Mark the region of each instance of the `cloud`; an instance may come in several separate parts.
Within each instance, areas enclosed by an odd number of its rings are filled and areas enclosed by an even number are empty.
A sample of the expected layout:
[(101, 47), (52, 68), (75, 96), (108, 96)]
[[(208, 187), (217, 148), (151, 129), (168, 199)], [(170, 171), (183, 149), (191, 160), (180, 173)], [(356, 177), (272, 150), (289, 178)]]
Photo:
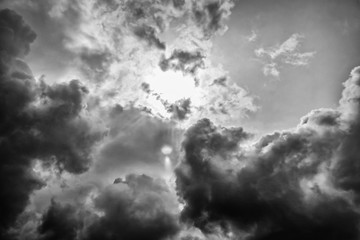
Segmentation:
[(189, 99), (185, 99), (179, 101), (174, 104), (170, 105), (168, 109), (169, 112), (173, 113), (173, 118), (179, 120), (183, 120), (187, 118), (190, 113), (191, 115), (191, 100)]
[[(37, 207), (33, 204), (45, 203), (47, 196), (41, 189), (47, 184), (52, 186), (58, 184), (62, 192), (54, 190), (53, 194), (64, 197), (74, 186), (76, 177), (71, 174), (83, 174), (81, 179), (98, 181), (94, 175), (105, 178), (99, 169), (104, 166), (103, 173), (110, 169), (123, 175), (128, 167), (145, 164), (158, 167), (163, 166), (161, 148), (165, 145), (175, 145), (173, 124), (150, 116), (145, 116), (141, 110), (141, 104), (134, 104), (141, 97), (140, 88), (143, 79), (152, 69), (157, 68), (165, 46), (157, 35), (167, 28), (168, 19), (187, 17), (191, 26), (194, 19), (192, 13), (193, 1), (156, 4), (149, 0), (146, 6), (124, 5), (109, 1), (105, 4), (95, 1), (53, 1), (43, 4), (22, 2), (30, 12), (47, 20), (46, 29), (56, 29), (56, 39), (48, 38), (55, 43), (54, 51), (60, 53), (55, 57), (64, 58), (63, 51), (74, 57), (70, 64), (82, 77), (86, 76), (85, 81), (73, 80), (61, 83), (57, 78), (53, 80), (53, 84), (46, 83), (45, 78), (35, 79), (31, 70), (21, 58), (29, 52), (30, 46), (36, 35), (18, 14), (9, 9), (1, 11), (1, 60), (1, 128), (1, 151), (4, 161), (0, 164), (1, 180), (1, 193), (5, 196), (1, 208), (1, 236), (5, 239), (10, 238), (10, 227), (18, 226), (20, 221), (26, 221), (28, 212)], [(228, 13), (229, 5), (220, 2), (210, 5), (203, 3), (204, 9), (196, 9), (204, 12), (206, 20), (197, 24), (193, 37), (197, 39), (197, 43), (190, 45), (200, 48), (194, 51), (172, 47), (172, 56), (168, 60), (172, 71), (184, 72), (192, 68), (200, 68), (203, 56), (200, 52), (208, 52), (208, 48), (202, 48), (208, 43), (210, 35), (216, 34), (224, 28), (223, 21)], [(52, 239), (63, 234), (63, 238), (74, 238), (74, 231), (68, 230), (72, 224), (78, 224), (81, 218), (75, 209), (66, 203), (53, 201), (43, 217), (39, 232), (43, 239)], [(172, 115), (172, 119), (180, 120), (187, 119), (191, 113), (191, 99), (182, 99), (163, 107)], [(173, 215), (169, 216), (164, 212), (165, 218), (172, 220), (161, 223), (171, 230), (153, 228), (156, 236), (160, 237), (174, 234), (177, 230)], [(103, 115), (102, 123), (109, 125), (108, 132), (94, 124), (96, 114)], [(56, 178), (43, 182), (48, 179), (42, 175), (47, 171), (56, 173)], [(34, 226), (37, 216), (29, 217), (31, 221), (26, 222), (27, 227)], [(107, 206), (100, 206), (101, 201), (107, 202), (105, 198), (98, 200), (98, 207), (107, 211)], [(104, 228), (102, 221), (110, 221), (105, 218), (97, 223), (98, 230)], [(89, 172), (95, 153), (98, 158), (94, 167)], [(19, 3), (11, 6), (24, 10)], [(177, 155), (177, 150), (173, 150), (170, 157)], [(63, 177), (64, 171), (71, 175)], [(143, 109), (152, 107), (144, 104)], [(117, 14), (118, 10), (125, 15)], [(41, 169), (36, 168), (39, 162)], [(20, 232), (25, 234), (29, 229)], [(30, 197), (35, 192), (35, 198)]]
[(84, 110), (84, 100), (87, 90), (79, 81), (75, 80), (62, 84), (47, 85), (44, 81), (35, 80), (27, 64), (21, 59), (29, 50), (29, 46), (36, 36), (29, 26), (23, 22), (22, 18), (12, 10), (5, 9), (0, 11), (0, 25), (10, 36), (1, 35), (1, 41), (8, 43), (2, 46), (0, 57), (1, 62), (0, 71), (0, 81), (1, 85), (0, 92), (0, 139), (2, 161), (0, 165), (0, 182), (2, 201), (1, 207), (0, 236), (7, 240), (7, 230), (15, 221), (18, 215), (24, 210), (33, 191), (41, 188), (45, 184), (37, 177), (32, 169), (34, 158), (46, 162), (55, 161), (58, 168), (76, 174), (82, 173), (88, 169), (91, 162), (91, 148), (100, 139), (100, 135), (83, 116)]
[(40, 239), (90, 239), (88, 240), (97, 239), (142, 239), (147, 238), (156, 240), (166, 239), (175, 235), (180, 229), (176, 214), (174, 207), (176, 200), (165, 183), (159, 179), (154, 179), (145, 175), (132, 175), (127, 176), (123, 181), (119, 181), (114, 184), (102, 189), (94, 199), (94, 208), (98, 211), (98, 215), (90, 212), (86, 212), (81, 206), (77, 207), (69, 204), (64, 205), (53, 200), (51, 205), (47, 211), (43, 216), (38, 230)]
[(316, 53), (315, 51), (311, 52), (302, 52), (300, 48), (301, 48), (301, 44), (305, 36), (298, 34), (293, 34), (285, 41), (282, 44), (273, 46), (266, 49), (262, 48), (262, 47), (255, 50), (255, 54), (260, 60), (264, 62), (263, 72), (265, 76), (279, 77), (280, 73), (279, 67), (280, 68), (286, 65), (297, 66), (307, 66)]
[(359, 200), (359, 182), (360, 180), (357, 173), (360, 170), (356, 160), (360, 157), (360, 151), (358, 150), (360, 129), (359, 117), (360, 109), (360, 66), (351, 71), (351, 76), (344, 84), (345, 89), (343, 91), (339, 109), (342, 113), (341, 118), (342, 122), (346, 127), (347, 135), (342, 144), (339, 150), (339, 155), (334, 167), (335, 169), (334, 174), (336, 178), (336, 183), (339, 187), (348, 191), (353, 191), (355, 194), (355, 201)]
[[(35, 239), (232, 239), (317, 239), (321, 238), (354, 239), (358, 237), (359, 218), (356, 207), (359, 185), (357, 160), (360, 154), (357, 149), (359, 136), (359, 68), (353, 69), (337, 109), (317, 109), (303, 117), (295, 129), (266, 135), (258, 139), (239, 127), (227, 127), (256, 109), (251, 96), (231, 80), (221, 66), (215, 66), (210, 62), (211, 38), (226, 31), (225, 21), (233, 5), (232, 1), (147, 1), (141, 3), (126, 1), (120, 4), (115, 1), (64, 1), (50, 2), (49, 17), (54, 21), (63, 22), (62, 29), (65, 35), (63, 47), (77, 56), (75, 63), (88, 79), (49, 84), (43, 79), (36, 80), (27, 64), (20, 58), (27, 53), (35, 35), (16, 13), (6, 10), (0, 12), (1, 40), (6, 44), (1, 45), (0, 132), (0, 153), (4, 160), (0, 165), (0, 193), (7, 201), (1, 205), (1, 238), (11, 239), (15, 221), (21, 231), (15, 235), (25, 237), (28, 232)], [(282, 44), (257, 51), (258, 57), (264, 60), (267, 74), (279, 76), (281, 64), (305, 66), (314, 53), (299, 51), (302, 37), (295, 34)], [(156, 72), (154, 80), (166, 80), (169, 72), (183, 81), (190, 79), (198, 95), (170, 100), (154, 90), (154, 86), (144, 80)], [(176, 190), (181, 202), (175, 197), (171, 179), (166, 181), (139, 174), (126, 175), (129, 170), (139, 173), (150, 172), (160, 175), (166, 175), (179, 154), (182, 158), (176, 169)], [(173, 44), (165, 44), (160, 36), (173, 20), (184, 19), (185, 31), (180, 30)], [(41, 190), (45, 184), (60, 187), (47, 195), (54, 198), (45, 212), (40, 214), (34, 205), (47, 202)], [(183, 132), (178, 127), (185, 127), (202, 117), (210, 118), (200, 120), (185, 132), (182, 151), (180, 155), (177, 148)], [(166, 119), (154, 113), (160, 105), (170, 118)], [(101, 117), (101, 127), (95, 124), (94, 116)], [(42, 177), (43, 171), (56, 177)], [(184, 208), (179, 216), (179, 207)], [(172, 150), (163, 151), (165, 146)]]
[(95, 167), (99, 174), (123, 174), (130, 169), (134, 171), (138, 170), (143, 172), (147, 169), (155, 169), (160, 172), (164, 171), (163, 157), (161, 153), (161, 149), (164, 145), (168, 145), (176, 147), (176, 137), (178, 133), (171, 124), (150, 116), (137, 109), (129, 109), (113, 115), (110, 121), (109, 128), (109, 135), (102, 142), (99, 147)]
[(233, 1), (197, 1), (192, 7), (193, 20), (197, 25), (201, 27), (205, 38), (210, 37), (218, 33), (223, 34), (228, 28), (223, 24), (224, 20), (228, 18), (231, 13), (231, 10), (234, 5)]
[[(82, 1), (64, 0), (62, 1), (51, 1), (44, 4), (36, 3), (26, 4), (27, 9), (22, 10), (30, 11), (32, 16), (41, 16), (41, 21), (46, 23), (46, 27), (38, 29), (56, 29), (56, 39), (49, 37), (57, 47), (48, 51), (59, 51), (55, 58), (61, 56), (68, 65), (66, 70), (77, 78), (84, 79), (89, 90), (98, 97), (101, 106), (108, 106), (119, 104), (125, 109), (133, 107), (142, 108), (152, 116), (174, 120), (174, 114), (168, 112), (169, 106), (179, 106), (175, 102), (168, 99), (161, 98), (150, 83), (151, 96), (140, 90), (143, 83), (147, 83), (148, 78), (163, 78), (155, 75), (162, 69), (169, 73), (184, 73), (184, 78), (193, 77), (193, 83), (198, 84), (203, 81), (203, 86), (208, 85), (201, 76), (200, 70), (207, 71), (209, 67), (214, 68), (209, 59), (212, 44), (211, 40), (213, 36), (220, 35), (226, 31), (226, 20), (229, 16), (234, 5), (233, 1), (157, 1), (149, 0), (139, 3), (131, 1)], [(201, 107), (217, 109), (217, 106), (210, 106), (212, 100), (207, 101), (205, 95), (216, 94), (213, 89), (207, 92), (197, 88), (202, 96)], [(165, 44), (163, 37), (170, 26), (175, 29), (173, 42)], [(236, 118), (256, 108), (245, 104), (236, 107), (241, 110), (241, 114), (236, 114)], [(196, 112), (194, 108), (199, 101), (190, 98), (192, 107), (187, 112), (187, 119)], [(237, 85), (238, 92), (247, 92)], [(246, 96), (243, 102), (248, 103), (250, 96)], [(209, 109), (205, 116), (213, 114)], [(184, 97), (175, 100), (184, 100), (189, 97)]]
[(183, 144), (184, 156), (176, 171), (177, 192), (185, 204), (180, 218), (185, 222), (201, 229), (205, 234), (212, 233), (215, 226), (220, 227), (224, 234), (235, 234), (239, 231), (248, 233), (247, 239), (357, 239), (359, 235), (358, 225), (360, 220), (356, 204), (359, 198), (359, 180), (357, 174), (358, 168), (355, 160), (360, 157), (356, 147), (359, 143), (359, 122), (358, 118), (359, 108), (359, 68), (354, 68), (350, 77), (344, 84), (345, 88), (338, 109), (316, 109), (304, 117), (295, 129), (266, 135), (257, 140), (238, 130), (234, 137), (234, 130), (217, 127), (208, 120), (202, 120), (187, 130)]
[(174, 50), (170, 57), (166, 58), (163, 56), (159, 64), (161, 70), (166, 71), (170, 69), (172, 69), (176, 71), (181, 71), (185, 73), (195, 74), (198, 68), (204, 68), (204, 63), (203, 59), (204, 57), (200, 51), (192, 52), (185, 51), (181, 50)]
[(95, 201), (95, 206), (100, 210), (104, 212), (104, 216), (99, 218), (89, 229), (88, 239), (142, 239), (146, 238), (153, 239), (164, 239), (177, 233), (179, 229), (176, 217), (172, 211), (172, 196), (168, 191), (164, 182), (157, 181), (145, 175), (129, 175), (126, 179), (126, 184), (120, 183), (113, 186), (103, 191)]
[(21, 16), (17, 14), (13, 11), (9, 9), (0, 10), (0, 30), (1, 34), (0, 41), (0, 50), (6, 51), (9, 54), (13, 56), (18, 56), (22, 57), (28, 54), (30, 50), (30, 44), (35, 40), (36, 36), (35, 32), (31, 30), (31, 28), (26, 24)]
[(254, 42), (258, 39), (258, 35), (256, 31), (254, 30), (252, 30), (250, 35), (246, 36), (246, 40), (249, 42)]
[(70, 240), (75, 239), (77, 234), (77, 230), (80, 226), (80, 222), (76, 214), (77, 210), (74, 206), (70, 205), (62, 205), (53, 200), (47, 212), (43, 215), (41, 224), (38, 230), (41, 235), (44, 236), (40, 239), (49, 240), (62, 239), (66, 240)]
[(138, 27), (134, 30), (134, 34), (138, 37), (145, 40), (150, 45), (152, 45), (160, 49), (164, 50), (165, 48), (165, 43), (160, 41), (155, 35), (155, 29), (151, 27), (144, 25), (145, 26)]

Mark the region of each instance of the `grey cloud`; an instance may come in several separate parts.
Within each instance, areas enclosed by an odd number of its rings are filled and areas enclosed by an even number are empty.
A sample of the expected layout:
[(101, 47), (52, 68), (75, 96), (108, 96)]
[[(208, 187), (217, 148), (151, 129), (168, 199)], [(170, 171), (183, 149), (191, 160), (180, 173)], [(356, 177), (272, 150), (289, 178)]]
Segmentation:
[(230, 15), (230, 11), (233, 6), (233, 1), (199, 1), (193, 2), (192, 9), (192, 15), (193, 19), (197, 26), (201, 28), (203, 32), (205, 38), (209, 38), (218, 33), (222, 33), (227, 29), (223, 22)]
[(1, 34), (0, 41), (0, 50), (4, 50), (9, 54), (13, 56), (18, 56), (22, 57), (28, 54), (30, 50), (30, 44), (35, 40), (36, 36), (35, 32), (25, 23), (22, 17), (13, 11), (9, 9), (0, 10), (0, 30)]
[(96, 164), (98, 171), (103, 173), (113, 171), (123, 172), (126, 168), (138, 166), (140, 163), (145, 168), (152, 168), (155, 166), (158, 168), (163, 169), (162, 157), (160, 150), (165, 145), (172, 145), (174, 140), (172, 134), (173, 128), (170, 124), (163, 121), (147, 115), (136, 109), (130, 109), (119, 112), (117, 115), (114, 114), (109, 126), (109, 136), (103, 142), (99, 150), (98, 157)]
[(185, 100), (180, 100), (177, 102), (169, 106), (168, 107), (168, 112), (174, 113), (173, 114), (173, 118), (179, 120), (183, 120), (187, 118), (190, 113), (191, 115), (191, 100), (189, 99), (183, 99)]
[[(240, 141), (228, 141), (228, 135), (220, 131), (207, 120), (201, 120), (186, 132), (183, 146), (185, 156), (176, 171), (178, 195), (184, 200), (185, 206), (180, 217), (183, 221), (200, 228), (206, 234), (213, 232), (214, 225), (221, 227), (224, 233), (243, 231), (248, 232), (248, 239), (357, 239), (359, 235), (358, 225), (360, 218), (356, 207), (359, 197), (359, 185), (357, 161), (359, 157), (358, 144), (359, 122), (358, 118), (359, 108), (359, 80), (358, 67), (352, 71), (351, 77), (344, 84), (345, 88), (338, 109), (321, 109), (313, 111), (303, 118), (296, 129), (267, 135), (256, 141), (250, 148), (243, 146)], [(217, 132), (221, 143), (227, 142), (235, 144), (228, 148), (214, 144), (212, 132)]]
[(165, 20), (166, 22), (168, 13), (163, 9), (167, 7), (168, 3), (164, 1), (165, 2), (160, 3), (156, 1), (150, 0), (140, 2), (130, 1), (125, 4), (124, 9), (126, 16), (127, 25), (131, 26), (133, 32), (138, 38), (147, 42), (149, 46), (157, 47), (157, 49), (164, 50), (166, 47), (165, 43), (161, 41), (157, 35), (165, 30)]
[(152, 178), (145, 175), (128, 175), (124, 183), (118, 183), (108, 188), (103, 190), (95, 200), (95, 207), (104, 212), (104, 216), (100, 217), (89, 227), (86, 239), (92, 240), (99, 239), (147, 239), (152, 239), (156, 240), (165, 239), (174, 235), (178, 232), (179, 228), (176, 216), (172, 212), (170, 204), (172, 197), (164, 182)]
[(60, 167), (70, 172), (79, 173), (86, 171), (89, 167), (91, 162), (91, 155), (92, 147), (101, 137), (101, 133), (91, 127), (88, 121), (80, 113), (84, 109), (83, 100), (84, 95), (88, 91), (78, 80), (74, 80), (67, 84), (59, 84), (51, 86), (47, 86), (42, 82), (41, 100), (43, 104), (40, 109), (35, 109), (35, 111), (29, 111), (33, 118), (34, 128), (39, 131), (39, 143), (42, 149), (39, 156), (53, 154), (60, 165)]
[(159, 63), (160, 68), (164, 71), (166, 71), (170, 69), (177, 71), (182, 71), (185, 75), (186, 73), (195, 74), (198, 69), (200, 68), (204, 68), (204, 60), (205, 56), (199, 51), (190, 52), (188, 51), (178, 50), (174, 50), (169, 58), (166, 58), (163, 56)]
[(56, 239), (86, 239), (90, 240), (95, 239), (142, 239), (146, 238), (153, 239), (172, 239), (180, 230), (180, 224), (177, 217), (178, 214), (176, 197), (164, 180), (150, 177), (146, 175), (129, 174), (123, 178), (116, 178), (113, 184), (96, 188), (94, 187), (85, 191), (75, 193), (82, 196), (83, 202), (74, 203), (71, 199), (70, 203), (65, 203), (57, 199), (53, 199), (50, 206), (43, 214), (39, 222), (37, 229), (37, 239), (55, 240)]
[(224, 77), (222, 77), (214, 79), (211, 85), (219, 85), (225, 87), (227, 86), (227, 82), (228, 80), (226, 76)]
[(185, 0), (174, 0), (172, 1), (174, 6), (174, 7), (178, 8), (182, 8), (180, 7), (184, 6), (185, 2)]
[(345, 122), (346, 130), (346, 136), (339, 150), (339, 156), (334, 168), (334, 174), (336, 181), (335, 180), (337, 186), (348, 191), (353, 191), (356, 195), (356, 203), (359, 199), (360, 181), (358, 174), (359, 170), (358, 160), (360, 156), (359, 146), (360, 128), (359, 113), (360, 115), (360, 67), (355, 67), (352, 71), (349, 79), (344, 84), (345, 89), (342, 94), (339, 108), (342, 113), (341, 120)]
[(0, 166), (1, 189), (0, 193), (2, 198), (0, 223), (0, 234), (3, 239), (9, 238), (7, 229), (14, 224), (17, 217), (23, 211), (29, 200), (30, 195), (33, 191), (41, 188), (45, 183), (36, 177), (32, 169), (32, 160), (37, 159), (44, 161), (55, 161), (62, 170), (77, 174), (87, 170), (91, 162), (90, 154), (92, 145), (101, 137), (97, 132), (92, 130), (89, 122), (82, 117), (83, 100), (88, 90), (75, 80), (65, 84), (48, 85), (44, 82), (36, 82), (27, 64), (18, 58), (27, 53), (29, 46), (35, 35), (28, 25), (24, 23), (21, 17), (11, 10), (1, 10), (0, 14), (1, 24), (14, 32), (13, 44), (4, 45), (0, 57), (1, 62), (0, 71), (0, 145), (2, 160)]
[(80, 54), (80, 60), (82, 63), (81, 68), (85, 76), (86, 76), (98, 82), (102, 81), (109, 75), (108, 71), (109, 67), (113, 60), (113, 57), (109, 52), (105, 51), (87, 51), (84, 49)]
[(332, 109), (318, 109), (312, 111), (307, 115), (301, 119), (301, 123), (300, 124), (316, 125), (321, 126), (331, 126), (338, 127), (340, 126), (341, 118), (340, 120), (341, 114), (339, 111)]
[(46, 213), (42, 216), (41, 224), (38, 228), (39, 234), (40, 232), (41, 238), (39, 239), (50, 240), (71, 240), (76, 239), (78, 229), (80, 228), (81, 224), (77, 216), (77, 211), (76, 207), (68, 204), (66, 205), (62, 205), (58, 203), (53, 199), (49, 208)]
[(156, 33), (154, 28), (150, 26), (142, 25), (144, 26), (137, 27), (135, 28), (134, 33), (135, 35), (141, 39), (145, 40), (150, 46), (154, 46), (158, 48), (159, 49), (164, 50), (165, 48), (165, 43), (161, 41), (156, 37)]

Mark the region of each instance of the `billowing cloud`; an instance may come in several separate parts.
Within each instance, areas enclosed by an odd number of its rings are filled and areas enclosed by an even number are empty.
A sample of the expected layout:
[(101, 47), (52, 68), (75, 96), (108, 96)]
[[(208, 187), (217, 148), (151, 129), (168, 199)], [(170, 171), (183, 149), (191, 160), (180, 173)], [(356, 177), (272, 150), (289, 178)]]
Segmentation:
[(35, 40), (36, 36), (35, 32), (31, 30), (29, 26), (25, 24), (21, 16), (12, 11), (8, 9), (3, 9), (5, 10), (1, 10), (0, 21), (0, 26), (1, 36), (0, 41), (1, 45), (0, 49), (4, 51), (13, 56), (18, 56), (22, 57), (29, 53), (30, 49), (30, 44)]
[[(356, 204), (358, 200), (359, 179), (357, 175), (358, 169), (356, 162), (360, 155), (356, 148), (359, 144), (358, 140), (359, 86), (359, 68), (354, 68), (350, 78), (344, 83), (345, 88), (338, 109), (321, 109), (313, 111), (303, 118), (300, 124), (292, 131), (277, 132), (264, 136), (250, 144), (240, 137), (234, 138), (233, 130), (216, 127), (208, 120), (202, 120), (186, 131), (184, 144), (184, 158), (176, 170), (178, 195), (185, 201), (181, 217), (184, 221), (200, 228), (204, 233), (211, 233), (216, 225), (221, 227), (224, 233), (248, 232), (247, 239), (354, 239), (359, 237), (358, 227), (360, 218)], [(241, 131), (235, 136), (243, 136)]]
[[(359, 132), (360, 68), (355, 68), (345, 83), (339, 107), (335, 109), (326, 108), (314, 110), (307, 114), (294, 129), (279, 131), (259, 137), (239, 127), (242, 119), (258, 109), (252, 96), (232, 79), (220, 64), (212, 63), (212, 39), (227, 32), (226, 20), (235, 4), (230, 0), (182, 0), (164, 1), (96, 0), (86, 1), (62, 0), (43, 3), (18, 0), (16, 4), (8, 4), (21, 10), (21, 3), (46, 21), (46, 29), (54, 29), (56, 51), (68, 56), (70, 71), (82, 78), (64, 81), (58, 79), (36, 78), (23, 58), (27, 54), (36, 35), (17, 13), (8, 9), (0, 11), (0, 175), (0, 239), (88, 240), (105, 239), (203, 240), (238, 239), (359, 239), (359, 156)], [(301, 51), (303, 35), (295, 34), (281, 44), (256, 50), (255, 54), (264, 64), (264, 75), (280, 76), (282, 65), (306, 66), (316, 52)], [(247, 40), (254, 43), (262, 34), (253, 31)]]
[(74, 206), (70, 205), (66, 205), (62, 206), (62, 205), (53, 200), (51, 205), (46, 213), (42, 218), (42, 222), (38, 230), (42, 237), (41, 239), (47, 240), (64, 239), (68, 240), (75, 239), (77, 235), (77, 232), (80, 227), (80, 222), (76, 214), (77, 210)]
[(95, 206), (100, 210), (104, 212), (104, 216), (99, 218), (89, 230), (89, 239), (142, 239), (146, 238), (153, 239), (164, 239), (177, 233), (179, 228), (176, 216), (176, 212), (173, 212), (172, 197), (164, 182), (157, 181), (145, 175), (135, 176), (137, 175), (128, 175), (124, 183), (117, 184), (105, 190), (100, 195), (95, 201)]
[(145, 175), (129, 175), (122, 181), (118, 181), (100, 191), (94, 201), (94, 208), (98, 211), (98, 215), (88, 212), (81, 208), (70, 205), (62, 205), (53, 200), (50, 207), (43, 216), (41, 224), (38, 229), (39, 235), (41, 239), (87, 239), (91, 240), (96, 239), (105, 239), (109, 240), (116, 239), (142, 239), (146, 238), (155, 240), (166, 239), (175, 235), (181, 229), (177, 220), (176, 200), (169, 190), (165, 182)]
[(214, 34), (219, 33), (223, 33), (228, 28), (222, 23), (226, 18), (230, 16), (231, 13), (231, 9), (234, 5), (233, 1), (197, 1), (192, 7), (193, 20), (196, 24), (202, 28), (203, 33), (205, 37), (210, 37)]
[[(172, 112), (167, 111), (174, 106), (180, 107), (178, 103), (190, 98), (191, 104), (186, 114), (188, 119), (197, 112), (192, 108), (200, 109), (208, 118), (213, 114), (222, 114), (220, 110), (212, 111), (220, 106), (212, 106), (214, 100), (207, 97), (217, 93), (214, 87), (207, 87), (212, 80), (202, 75), (210, 69), (214, 69), (222, 75), (229, 75), (219, 66), (214, 66), (210, 60), (213, 36), (224, 34), (227, 28), (225, 22), (228, 18), (234, 5), (233, 1), (157, 1), (149, 0), (139, 3), (131, 1), (80, 1), (64, 0), (62, 1), (51, 1), (44, 4), (37, 3), (29, 4), (24, 4), (34, 16), (41, 15), (42, 21), (46, 21), (49, 29), (59, 29), (58, 37), (55, 45), (60, 55), (69, 54), (67, 69), (63, 72), (71, 72), (71, 75), (84, 80), (93, 94), (99, 97), (100, 104), (104, 106), (120, 104), (126, 109), (133, 107), (142, 108), (150, 115), (169, 120), (177, 119)], [(245, 104), (239, 104), (225, 107), (233, 110), (237, 109), (240, 113), (234, 115), (237, 119), (256, 109), (246, 91), (239, 86), (235, 86), (242, 94), (236, 94), (236, 98), (244, 97)], [(144, 83), (148, 84), (150, 95), (140, 91)], [(175, 40), (165, 44), (165, 39), (169, 36)], [(220, 94), (224, 91), (232, 95), (231, 90), (222, 88)], [(165, 96), (163, 93), (164, 89), (171, 92)], [(178, 31), (168, 31), (170, 26)], [(182, 85), (193, 89), (178, 88)], [(222, 101), (220, 105), (227, 105), (227, 101)], [(202, 84), (201, 88), (197, 87)]]
[(171, 55), (169, 58), (167, 58), (163, 57), (160, 62), (159, 64), (160, 68), (164, 71), (166, 71), (170, 69), (177, 70), (181, 71), (185, 73), (190, 73), (195, 74), (195, 73), (199, 67), (200, 68), (204, 67), (203, 57), (204, 59), (204, 57), (200, 51), (196, 52), (191, 52), (179, 50), (175, 50)]
[(91, 162), (91, 148), (100, 136), (97, 132), (82, 115), (84, 109), (83, 100), (87, 92), (86, 88), (77, 80), (62, 84), (48, 85), (44, 82), (35, 80), (27, 64), (19, 58), (29, 52), (29, 45), (35, 39), (35, 34), (16, 12), (6, 9), (0, 11), (1, 28), (6, 29), (7, 35), (1, 35), (1, 41), (6, 42), (1, 52), (0, 80), (1, 84), (0, 93), (0, 116), (1, 152), (2, 160), (0, 166), (2, 203), (1, 208), (1, 223), (0, 228), (1, 236), (6, 239), (6, 229), (14, 223), (18, 215), (23, 211), (29, 200), (29, 196), (33, 191), (42, 187), (45, 183), (36, 177), (32, 169), (33, 160), (38, 159), (49, 162), (55, 161), (58, 168), (76, 174), (87, 170)]

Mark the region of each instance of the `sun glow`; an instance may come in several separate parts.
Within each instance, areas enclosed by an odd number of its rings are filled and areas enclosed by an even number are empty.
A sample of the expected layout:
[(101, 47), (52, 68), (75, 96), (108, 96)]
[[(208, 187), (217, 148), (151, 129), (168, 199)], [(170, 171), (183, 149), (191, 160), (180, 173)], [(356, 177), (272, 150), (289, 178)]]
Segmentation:
[(175, 103), (177, 101), (190, 98), (192, 102), (196, 101), (199, 97), (199, 90), (196, 85), (195, 80), (189, 75), (185, 75), (181, 72), (177, 72), (169, 70), (164, 72), (157, 68), (154, 72), (145, 79), (145, 82), (149, 84), (149, 88), (152, 93), (158, 95), (162, 99), (166, 101), (171, 104)]

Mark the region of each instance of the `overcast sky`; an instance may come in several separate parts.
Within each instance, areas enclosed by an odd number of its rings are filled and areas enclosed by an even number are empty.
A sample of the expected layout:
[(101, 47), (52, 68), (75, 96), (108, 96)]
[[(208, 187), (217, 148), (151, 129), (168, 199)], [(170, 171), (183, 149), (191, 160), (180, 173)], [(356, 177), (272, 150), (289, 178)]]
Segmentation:
[(0, 0), (0, 238), (7, 240), (114, 240), (160, 239), (189, 240), (253, 240), (311, 239), (359, 240), (360, 155), (360, 2), (356, 0), (137, 0)]

